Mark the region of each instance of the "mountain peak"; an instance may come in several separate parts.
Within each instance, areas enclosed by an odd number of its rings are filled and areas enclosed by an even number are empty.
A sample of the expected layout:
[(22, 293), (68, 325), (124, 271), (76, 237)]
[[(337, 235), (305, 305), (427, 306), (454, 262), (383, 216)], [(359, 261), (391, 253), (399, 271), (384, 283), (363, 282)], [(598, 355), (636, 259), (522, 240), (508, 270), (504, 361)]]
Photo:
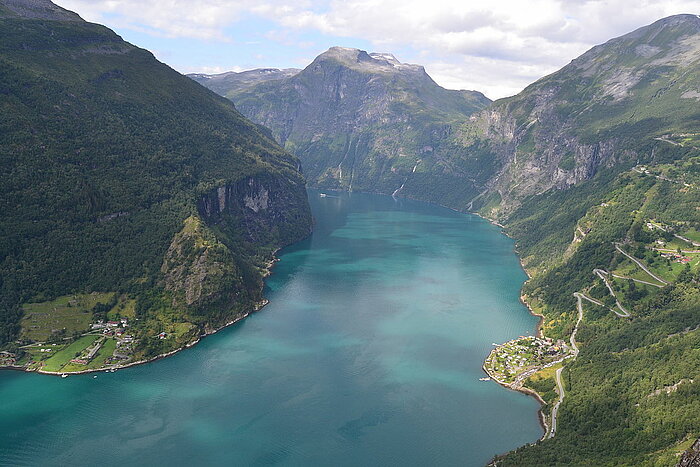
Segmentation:
[(56, 5), (49, 0), (0, 0), (0, 18), (11, 18), (36, 19), (62, 21), (84, 21), (77, 14)]
[(335, 46), (330, 48), (315, 59), (312, 65), (331, 60), (356, 70), (373, 73), (419, 72), (424, 74), (424, 68), (419, 65), (401, 63), (395, 56), (389, 53), (378, 53), (374, 52), (370, 53), (360, 49)]
[(656, 22), (652, 23), (652, 25), (657, 24), (667, 24), (671, 25), (682, 24), (695, 24), (700, 26), (700, 15), (694, 14), (677, 14), (657, 20)]

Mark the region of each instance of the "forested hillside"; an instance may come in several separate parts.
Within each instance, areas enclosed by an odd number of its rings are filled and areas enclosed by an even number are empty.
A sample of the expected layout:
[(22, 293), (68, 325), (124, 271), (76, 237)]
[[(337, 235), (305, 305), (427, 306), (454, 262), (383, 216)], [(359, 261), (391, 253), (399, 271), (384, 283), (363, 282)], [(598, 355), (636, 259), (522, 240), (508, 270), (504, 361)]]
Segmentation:
[[(675, 465), (679, 455), (700, 435), (700, 246), (700, 177), (700, 117), (697, 91), (700, 87), (700, 19), (693, 14), (669, 17), (592, 49), (561, 70), (533, 84), (517, 96), (501, 100), (463, 126), (464, 143), (484, 145), (501, 161), (499, 170), (480, 195), (467, 206), (504, 224), (508, 233), (516, 239), (518, 251), (531, 278), (523, 289), (524, 300), (534, 311), (543, 315), (543, 332), (549, 336), (568, 339), (577, 323), (577, 292), (581, 297), (583, 315), (576, 337), (581, 353), (565, 365), (563, 372), (565, 390), (555, 436), (499, 459), (498, 465)], [(532, 378), (525, 384), (545, 395), (547, 415), (556, 399), (554, 374)]]
[[(543, 330), (548, 336), (569, 337), (576, 321), (576, 292), (584, 293), (583, 318), (577, 337), (581, 351), (577, 359), (564, 367), (565, 396), (555, 437), (507, 456), (499, 465), (673, 465), (677, 455), (700, 434), (700, 217), (700, 151), (691, 147), (683, 162), (638, 167), (615, 177), (601, 177), (569, 190), (548, 193), (513, 213), (511, 232), (519, 241), (520, 251), (534, 276), (523, 289), (528, 305), (545, 316)], [(551, 378), (547, 384), (539, 383), (540, 391), (555, 386)]]
[[(127, 43), (108, 28), (87, 22), (47, 1), (0, 0), (0, 178), (0, 298), (0, 347), (20, 339), (25, 344), (45, 330), (59, 343), (70, 337), (70, 325), (42, 323), (45, 315), (37, 311), (43, 303), (68, 295), (66, 313), (85, 313), (104, 320), (129, 319), (138, 345), (133, 355), (147, 356), (174, 349), (250, 310), (261, 301), (262, 276), (273, 251), (308, 234), (311, 221), (302, 177), (297, 170), (298, 161), (237, 112), (232, 104), (157, 61), (150, 53)], [(80, 294), (99, 293), (111, 298), (82, 311)], [(72, 329), (77, 336), (88, 329)], [(167, 338), (156, 338), (162, 331)]]

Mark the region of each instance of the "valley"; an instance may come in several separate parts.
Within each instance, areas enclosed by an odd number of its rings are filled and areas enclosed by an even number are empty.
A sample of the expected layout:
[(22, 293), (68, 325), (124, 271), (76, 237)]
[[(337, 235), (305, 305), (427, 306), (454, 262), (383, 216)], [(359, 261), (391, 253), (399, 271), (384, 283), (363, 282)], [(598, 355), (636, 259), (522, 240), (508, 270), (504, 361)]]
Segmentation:
[[(304, 112), (284, 113), (303, 105), (289, 94), (292, 83), (301, 82), (332, 59), (337, 71), (332, 82), (304, 81), (310, 95), (314, 89), (364, 89), (343, 74), (363, 63), (364, 52), (342, 50), (349, 58), (334, 58), (342, 52), (331, 50), (292, 77), (215, 89), (235, 102), (248, 117), (270, 127), (277, 138), (299, 157), (312, 186), (384, 193), (434, 202), (457, 210), (474, 212), (501, 225), (516, 242), (517, 251), (530, 278), (523, 287), (523, 299), (535, 315), (542, 316), (541, 337), (568, 342), (576, 329), (577, 359), (530, 374), (539, 365), (525, 357), (507, 375), (524, 374), (522, 388), (539, 393), (546, 425), (557, 425), (544, 440), (494, 460), (497, 465), (583, 464), (668, 465), (700, 431), (695, 382), (665, 399), (644, 397), (655, 390), (697, 377), (700, 363), (694, 353), (698, 338), (700, 265), (697, 251), (700, 197), (698, 188), (697, 100), (693, 93), (698, 85), (700, 19), (695, 15), (676, 15), (596, 46), (557, 72), (535, 82), (518, 95), (493, 102), (483, 109), (466, 112), (441, 133), (434, 130), (429, 138), (410, 136), (419, 146), (402, 145), (397, 159), (391, 146), (375, 147), (376, 155), (362, 156), (376, 165), (371, 170), (341, 170), (348, 161), (367, 153), (364, 139), (316, 150), (315, 141), (327, 132), (315, 119), (339, 105), (340, 94), (322, 95)], [(373, 123), (338, 112), (333, 118), (335, 128)], [(414, 128), (415, 111), (405, 110), (404, 128)], [(196, 79), (207, 87), (218, 78)], [(305, 137), (299, 128), (313, 128)], [(621, 426), (628, 430), (623, 437), (617, 432)], [(498, 381), (509, 378), (493, 373)], [(557, 423), (549, 421), (556, 412)]]
[[(594, 47), (513, 96), (492, 101), (479, 91), (445, 89), (422, 66), (400, 62), (394, 55), (333, 46), (301, 68), (267, 68), (219, 74), (197, 73), (184, 76), (108, 29), (45, 0), (0, 0), (0, 211), (0, 367), (70, 377), (66, 380), (3, 371), (2, 397), (11, 409), (1, 423), (0, 463), (96, 462), (76, 435), (96, 446), (116, 446), (113, 463), (126, 463), (137, 450), (143, 462), (157, 463), (159, 453), (178, 452), (179, 459), (231, 463), (224, 446), (232, 446), (247, 464), (310, 463), (457, 464), (507, 466), (551, 465), (692, 466), (700, 431), (700, 17), (694, 14), (671, 15)], [(543, 431), (535, 424), (536, 401), (499, 388), (495, 383), (536, 397)], [(111, 375), (113, 371), (177, 354), (174, 358)], [(183, 353), (206, 336), (237, 323), (234, 327)], [(106, 412), (102, 388), (117, 404)], [(116, 412), (113, 426), (99, 424)]]

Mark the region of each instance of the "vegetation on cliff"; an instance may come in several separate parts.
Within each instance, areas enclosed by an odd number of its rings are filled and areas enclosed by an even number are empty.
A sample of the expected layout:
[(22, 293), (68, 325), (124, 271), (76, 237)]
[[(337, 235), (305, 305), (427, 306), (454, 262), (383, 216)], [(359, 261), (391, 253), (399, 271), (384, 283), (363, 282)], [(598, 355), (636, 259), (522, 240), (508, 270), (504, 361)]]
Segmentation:
[(134, 320), (129, 324), (139, 343), (135, 356), (150, 356), (179, 346), (183, 343), (156, 337), (167, 328), (195, 326), (196, 331), (188, 334), (190, 341), (203, 331), (225, 324), (260, 301), (263, 272), (275, 249), (305, 236), (310, 230), (310, 215), (297, 160), (236, 111), (232, 104), (157, 61), (150, 53), (127, 43), (109, 29), (83, 21), (46, 1), (4, 0), (0, 14), (0, 104), (3, 116), (0, 126), (0, 211), (0, 345), (7, 345), (20, 337), (23, 304), (46, 302), (71, 293), (112, 292), (119, 300), (92, 312), (113, 315), (120, 304), (133, 303)]

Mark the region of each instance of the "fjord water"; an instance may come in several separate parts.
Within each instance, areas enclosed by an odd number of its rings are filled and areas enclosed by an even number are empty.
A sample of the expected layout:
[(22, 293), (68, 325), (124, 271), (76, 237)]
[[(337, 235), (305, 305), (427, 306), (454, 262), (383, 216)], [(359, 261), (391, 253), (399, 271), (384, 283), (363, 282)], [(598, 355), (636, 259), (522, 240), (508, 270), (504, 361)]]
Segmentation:
[(260, 312), (174, 356), (153, 363), (111, 373), (60, 378), (6, 371), (0, 373), (0, 464), (9, 465), (483, 465), (493, 456), (541, 437), (536, 400), (480, 380), (482, 361), (495, 343), (533, 332), (537, 322), (518, 301), (519, 290), (525, 277), (509, 240), (485, 220), (423, 203), (365, 194), (334, 194), (325, 197), (309, 192), (316, 223), (313, 236), (283, 251), (265, 290), (271, 303)]

